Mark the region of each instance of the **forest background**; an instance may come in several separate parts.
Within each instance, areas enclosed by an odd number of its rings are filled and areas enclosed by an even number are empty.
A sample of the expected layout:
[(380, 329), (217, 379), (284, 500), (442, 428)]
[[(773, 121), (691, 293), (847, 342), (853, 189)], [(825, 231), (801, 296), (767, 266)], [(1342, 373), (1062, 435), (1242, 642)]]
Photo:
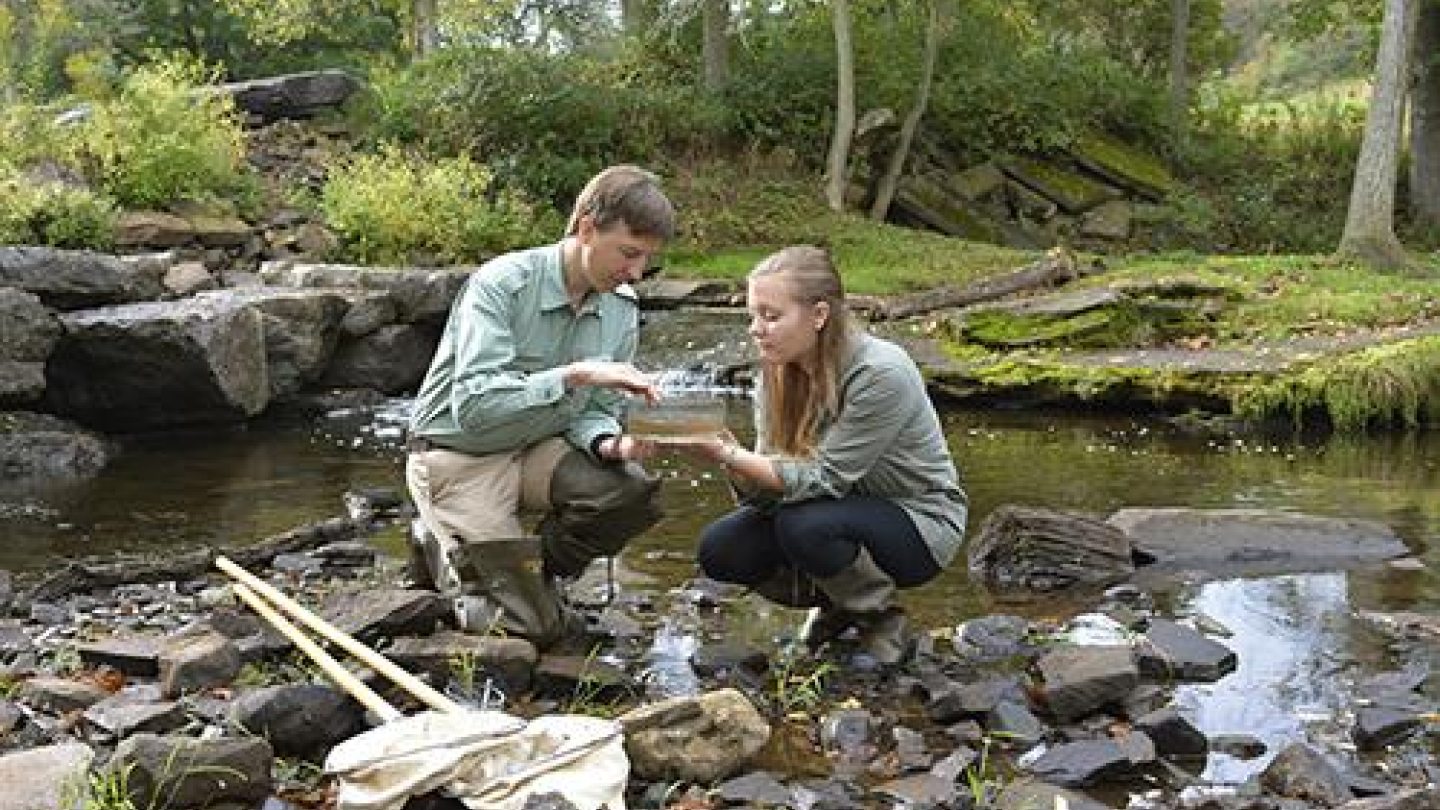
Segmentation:
[[(0, 0), (0, 242), (107, 248), (118, 211), (199, 203), (254, 217), (264, 207), (297, 206), (324, 220), (340, 237), (331, 258), (368, 263), (467, 262), (494, 251), (553, 237), (568, 199), (599, 165), (637, 161), (664, 173), (685, 211), (686, 231), (676, 254), (725, 273), (727, 251), (742, 265), (761, 247), (796, 241), (859, 242), (861, 253), (949, 250), (843, 213), (844, 181), (866, 173), (862, 155), (834, 156), (857, 111), (883, 107), (915, 116), (926, 133), (966, 166), (1014, 155), (1044, 155), (1100, 132), (1159, 158), (1179, 182), (1160, 208), (1142, 250), (1218, 254), (1328, 254), (1342, 241), (1376, 79), (1383, 76), (1387, 25), (1415, 44), (1394, 67), (1411, 102), (1408, 128), (1399, 121), (1380, 138), (1394, 168), (1381, 176), (1381, 229), (1423, 253), (1440, 242), (1440, 137), (1433, 131), (1440, 72), (1430, 70), (1440, 25), (1440, 3), (1424, 0), (867, 0), (740, 2), (721, 0), (251, 0)], [(336, 66), (365, 78), (367, 90), (344, 113), (348, 148), (334, 155), (324, 184), (277, 186), (247, 167), (241, 120), (222, 100), (196, 101), (195, 86)]]

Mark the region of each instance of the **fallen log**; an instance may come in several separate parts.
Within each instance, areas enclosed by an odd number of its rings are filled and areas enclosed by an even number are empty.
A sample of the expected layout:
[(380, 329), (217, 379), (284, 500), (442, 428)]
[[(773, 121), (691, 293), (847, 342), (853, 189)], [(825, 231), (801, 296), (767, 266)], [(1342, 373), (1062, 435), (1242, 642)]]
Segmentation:
[(1099, 263), (1088, 266), (1078, 260), (1074, 253), (1064, 248), (1058, 247), (1050, 250), (1039, 260), (1011, 273), (986, 279), (962, 287), (950, 286), (908, 294), (885, 300), (870, 300), (863, 307), (872, 318), (881, 320), (905, 318), (942, 309), (960, 307), (984, 301), (995, 300), (1030, 289), (1058, 287), (1083, 275), (1089, 275), (1104, 269)]
[(110, 556), (71, 562), (44, 577), (25, 593), (23, 600), (29, 604), (59, 600), (76, 593), (127, 584), (201, 578), (211, 571), (216, 557), (222, 554), (248, 568), (268, 567), (272, 560), (280, 554), (298, 552), (330, 543), (353, 539), (373, 525), (368, 521), (337, 517), (303, 525), (246, 546), (222, 550), (207, 547), (184, 553), (142, 558)]

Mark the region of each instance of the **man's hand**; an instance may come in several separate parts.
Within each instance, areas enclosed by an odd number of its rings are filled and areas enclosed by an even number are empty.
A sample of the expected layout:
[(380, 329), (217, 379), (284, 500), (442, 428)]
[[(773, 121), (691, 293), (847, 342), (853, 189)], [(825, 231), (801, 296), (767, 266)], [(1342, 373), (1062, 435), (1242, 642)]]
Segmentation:
[(599, 443), (597, 448), (599, 456), (604, 459), (628, 461), (642, 461), (653, 455), (655, 451), (655, 446), (654, 442), (627, 435), (609, 437)]
[(631, 364), (611, 361), (585, 360), (567, 365), (564, 377), (566, 385), (571, 388), (585, 386), (612, 388), (624, 391), (632, 395), (644, 396), (647, 401), (651, 403), (658, 401), (660, 394), (652, 379)]

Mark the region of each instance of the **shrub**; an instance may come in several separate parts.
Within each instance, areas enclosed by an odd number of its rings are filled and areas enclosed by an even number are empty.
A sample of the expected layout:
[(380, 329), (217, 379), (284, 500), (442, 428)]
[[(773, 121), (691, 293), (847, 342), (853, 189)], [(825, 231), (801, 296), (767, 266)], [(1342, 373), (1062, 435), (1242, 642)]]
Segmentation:
[(59, 183), (36, 183), (16, 171), (0, 169), (0, 244), (33, 244), (69, 248), (105, 249), (112, 246), (117, 209), (112, 200), (86, 189), (72, 187)]
[(126, 207), (159, 207), (181, 200), (203, 200), (249, 193), (253, 184), (245, 170), (245, 140), (241, 123), (229, 98), (196, 89), (206, 75), (201, 67), (176, 61), (146, 66), (127, 77), (117, 98), (95, 104), (76, 134), (79, 161), (104, 189)]
[(378, 154), (357, 156), (350, 164), (333, 172), (322, 192), (322, 208), (330, 225), (342, 236), (346, 258), (370, 264), (435, 264), (472, 263), (501, 251), (557, 236), (561, 226), (553, 213), (546, 216), (515, 193), (496, 188), (489, 170), (465, 157), (431, 161), (409, 155), (396, 145), (385, 145)]

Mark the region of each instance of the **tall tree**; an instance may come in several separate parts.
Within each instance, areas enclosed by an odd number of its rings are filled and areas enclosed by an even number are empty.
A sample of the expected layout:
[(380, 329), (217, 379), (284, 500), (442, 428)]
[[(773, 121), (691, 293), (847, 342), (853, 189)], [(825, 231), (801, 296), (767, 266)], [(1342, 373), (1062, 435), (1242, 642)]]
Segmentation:
[(887, 215), (904, 169), (914, 137), (928, 105), (937, 61), (942, 25), (942, 0), (929, 0), (929, 7), (920, 77), (917, 88), (915, 102), (902, 124), (897, 141), (869, 212), (872, 219), (883, 220)]
[(730, 20), (730, 9), (729, 0), (703, 0), (702, 13), (702, 44), (704, 71), (703, 82), (706, 89), (712, 92), (717, 92), (725, 86), (729, 77), (728, 32)]
[(827, 177), (825, 189), (827, 203), (833, 211), (843, 211), (848, 177), (849, 154), (856, 120), (854, 53), (849, 0), (831, 0), (837, 64), (837, 89), (834, 128), (827, 158)]
[(1408, 58), (1415, 20), (1414, 0), (1386, 0), (1379, 49), (1365, 131), (1357, 163), (1345, 225), (1336, 255), (1385, 267), (1397, 268), (1407, 266), (1407, 256), (1394, 231), (1394, 207), (1401, 125), (1405, 96)]
[(1417, 222), (1440, 230), (1440, 0), (1420, 0), (1416, 13), (1417, 17), (1413, 50), (1414, 78), (1410, 108), (1410, 183), (1411, 209)]

